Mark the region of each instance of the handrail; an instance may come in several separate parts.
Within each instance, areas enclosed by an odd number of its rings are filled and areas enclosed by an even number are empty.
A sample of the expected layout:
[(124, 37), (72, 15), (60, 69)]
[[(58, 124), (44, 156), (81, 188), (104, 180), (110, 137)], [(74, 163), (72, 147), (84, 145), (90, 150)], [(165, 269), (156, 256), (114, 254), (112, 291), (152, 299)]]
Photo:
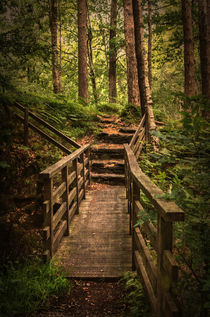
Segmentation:
[(132, 138), (129, 144), (129, 145), (133, 151), (137, 159), (139, 157), (141, 150), (143, 146), (143, 142), (145, 139), (145, 127), (146, 115), (144, 114), (135, 133)]
[(41, 194), (41, 198), (43, 202), (44, 212), (44, 221), (43, 236), (45, 247), (44, 257), (47, 259), (53, 256), (57, 249), (64, 234), (69, 235), (69, 229), (70, 223), (75, 213), (79, 213), (79, 206), (81, 201), (85, 196), (87, 187), (90, 182), (90, 145), (88, 144), (82, 147), (71, 154), (63, 158), (40, 173), (39, 184), (39, 193)]
[[(174, 288), (178, 278), (178, 265), (173, 255), (173, 221), (184, 221), (184, 212), (174, 202), (163, 199), (163, 192), (143, 173), (138, 164), (135, 156), (130, 146), (126, 144), (124, 144), (125, 154), (126, 191), (128, 199), (128, 209), (130, 216), (130, 232), (132, 235), (132, 267), (137, 270), (142, 279), (144, 286), (149, 298), (153, 312), (159, 317), (167, 315), (174, 316), (179, 316), (179, 309), (173, 297), (172, 288)], [(152, 204), (157, 213), (157, 230), (153, 223), (145, 223), (139, 227), (134, 227), (143, 210), (140, 196), (142, 191)], [(145, 241), (144, 236), (150, 241), (150, 245), (157, 254), (157, 265), (155, 264)]]
[[(80, 148), (80, 145), (76, 142), (51, 125), (43, 119), (39, 117), (32, 112), (27, 109), (29, 108), (26, 108), (21, 105), (17, 102), (16, 101), (14, 105), (17, 107), (17, 108), (23, 112), (24, 112), (24, 120), (21, 116), (17, 115), (19, 119), (23, 122), (25, 122), (25, 127), (29, 126), (35, 130), (40, 134), (41, 134), (38, 130), (38, 128), (30, 123), (28, 121), (28, 117), (30, 117), (40, 124), (44, 125), (43, 126), (51, 131), (76, 148)], [(42, 136), (46, 137), (46, 134), (42, 131), (39, 129), (42, 133)], [(52, 141), (48, 139), (50, 142)], [(26, 128), (25, 130), (27, 130)], [(26, 131), (25, 132), (26, 134)]]

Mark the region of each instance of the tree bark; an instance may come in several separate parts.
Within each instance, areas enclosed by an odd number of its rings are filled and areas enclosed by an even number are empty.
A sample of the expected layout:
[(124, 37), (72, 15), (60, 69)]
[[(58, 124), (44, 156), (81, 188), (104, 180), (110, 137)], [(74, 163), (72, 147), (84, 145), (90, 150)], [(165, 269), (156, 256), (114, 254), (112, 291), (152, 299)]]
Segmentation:
[(87, 59), (87, 5), (86, 0), (77, 0), (78, 10), (78, 94), (79, 98), (81, 98), (86, 102), (88, 102), (88, 80)]
[(140, 104), (140, 100), (138, 82), (137, 66), (135, 48), (134, 27), (133, 15), (132, 0), (125, 0), (123, 1), (124, 11), (124, 29), (125, 35), (126, 51), (127, 67), (127, 71), (128, 93), (128, 103), (138, 106)]
[(112, 0), (111, 3), (111, 7), (110, 26), (110, 35), (109, 54), (109, 102), (111, 103), (115, 103), (116, 101), (117, 94), (116, 79), (116, 67), (117, 51), (115, 42), (116, 34), (117, 14), (117, 0)]
[(143, 11), (142, 4), (142, 0), (133, 0), (133, 11), (134, 19), (135, 41), (135, 45), (137, 61), (138, 74), (139, 88), (140, 92), (141, 104), (142, 115), (146, 113), (146, 128), (148, 139), (153, 145), (154, 149), (157, 150), (159, 146), (159, 139), (148, 133), (156, 129), (156, 126), (153, 111), (153, 106), (151, 92), (149, 84), (148, 75), (148, 67), (145, 50), (144, 37)]
[(210, 99), (210, 1), (208, 0), (198, 0), (199, 10), (199, 28), (200, 50), (200, 57), (201, 67), (202, 87), (202, 94), (208, 99)]
[(57, 14), (58, 4), (57, 0), (50, 0), (49, 17), (50, 25), (51, 37), (52, 57), (52, 70), (53, 90), (55, 94), (61, 93), (60, 92), (60, 81), (59, 76), (58, 57), (57, 37)]
[(192, 19), (191, 4), (191, 0), (182, 0), (182, 13), (183, 23), (184, 45), (184, 67), (185, 85), (184, 83), (185, 94), (190, 97), (196, 95), (197, 91), (197, 87), (195, 79), (194, 66), (194, 43), (193, 38)]
[(148, 75), (149, 83), (151, 91), (152, 91), (152, 0), (148, 0)]
[(89, 62), (90, 76), (92, 84), (93, 93), (95, 102), (97, 105), (98, 99), (96, 83), (96, 79), (94, 66), (93, 61), (92, 44), (92, 32), (90, 20), (89, 15), (88, 16), (88, 22), (87, 20), (88, 26), (88, 56)]

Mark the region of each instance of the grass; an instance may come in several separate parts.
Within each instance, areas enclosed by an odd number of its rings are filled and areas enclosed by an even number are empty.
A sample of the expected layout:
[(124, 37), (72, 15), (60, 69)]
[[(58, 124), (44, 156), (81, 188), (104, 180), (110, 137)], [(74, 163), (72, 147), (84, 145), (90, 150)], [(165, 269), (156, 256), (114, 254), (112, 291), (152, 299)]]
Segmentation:
[(34, 261), (27, 261), (21, 264), (16, 263), (16, 265), (12, 264), (7, 265), (4, 269), (0, 271), (0, 316), (14, 316), (18, 315), (25, 316), (30, 316), (39, 310), (48, 306), (50, 302), (55, 296), (64, 294), (70, 291), (71, 285), (58, 268), (50, 262), (45, 264), (38, 260)]

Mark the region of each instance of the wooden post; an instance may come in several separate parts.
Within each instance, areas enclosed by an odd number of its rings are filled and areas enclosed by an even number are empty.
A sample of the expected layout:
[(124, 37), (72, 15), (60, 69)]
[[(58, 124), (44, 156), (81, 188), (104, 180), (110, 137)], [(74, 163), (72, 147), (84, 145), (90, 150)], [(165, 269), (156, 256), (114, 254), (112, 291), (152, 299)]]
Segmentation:
[(88, 170), (89, 184), (91, 183), (91, 174), (90, 161), (90, 146), (88, 149)]
[(84, 200), (86, 197), (86, 192), (85, 181), (86, 183), (85, 174), (85, 159), (84, 152), (82, 153), (82, 157), (83, 171), (83, 182), (84, 196)]
[(163, 296), (165, 291), (168, 291), (168, 286), (169, 288), (167, 281), (166, 282), (163, 266), (163, 256), (164, 250), (168, 250), (172, 251), (173, 243), (173, 226), (172, 222), (165, 222), (163, 218), (162, 218), (160, 214), (158, 214), (158, 228), (157, 232), (158, 236), (158, 242), (157, 263), (157, 271), (158, 275), (157, 284), (157, 317), (161, 317), (164, 316), (163, 307), (163, 300), (164, 296)]
[(79, 191), (78, 176), (79, 178), (78, 171), (78, 158), (75, 158), (74, 162), (74, 166), (76, 174), (76, 189), (77, 203), (77, 207), (76, 214), (79, 214)]
[(135, 246), (134, 231), (134, 227), (135, 223), (134, 216), (135, 210), (134, 212), (135, 201), (138, 200), (139, 202), (140, 198), (140, 190), (139, 188), (133, 179), (132, 180), (132, 188), (131, 199), (132, 203), (131, 210), (131, 223), (132, 241), (132, 270), (135, 270), (135, 261), (134, 257), (135, 255), (135, 251), (136, 247)]
[(25, 146), (28, 146), (28, 126), (29, 128), (28, 119), (28, 108), (25, 108), (24, 111), (24, 142)]
[(65, 166), (62, 170), (62, 181), (65, 182), (66, 186), (66, 189), (63, 195), (63, 201), (67, 202), (66, 203), (66, 214), (67, 226), (67, 230), (66, 232), (68, 236), (69, 234), (69, 190), (68, 173), (68, 166)]

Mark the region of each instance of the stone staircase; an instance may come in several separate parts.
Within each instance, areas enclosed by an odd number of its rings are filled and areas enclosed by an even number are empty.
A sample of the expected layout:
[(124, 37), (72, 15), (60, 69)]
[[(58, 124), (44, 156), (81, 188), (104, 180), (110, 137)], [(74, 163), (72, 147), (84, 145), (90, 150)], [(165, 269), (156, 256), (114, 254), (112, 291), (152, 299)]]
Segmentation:
[(111, 185), (123, 185), (125, 181), (124, 168), (124, 152), (123, 143), (129, 143), (132, 137), (135, 132), (135, 127), (127, 126), (123, 123), (116, 117), (100, 117), (99, 118), (102, 130), (98, 135), (97, 139), (97, 143), (92, 146), (91, 151), (91, 158), (92, 162), (91, 169), (91, 178), (93, 182), (105, 183)]

